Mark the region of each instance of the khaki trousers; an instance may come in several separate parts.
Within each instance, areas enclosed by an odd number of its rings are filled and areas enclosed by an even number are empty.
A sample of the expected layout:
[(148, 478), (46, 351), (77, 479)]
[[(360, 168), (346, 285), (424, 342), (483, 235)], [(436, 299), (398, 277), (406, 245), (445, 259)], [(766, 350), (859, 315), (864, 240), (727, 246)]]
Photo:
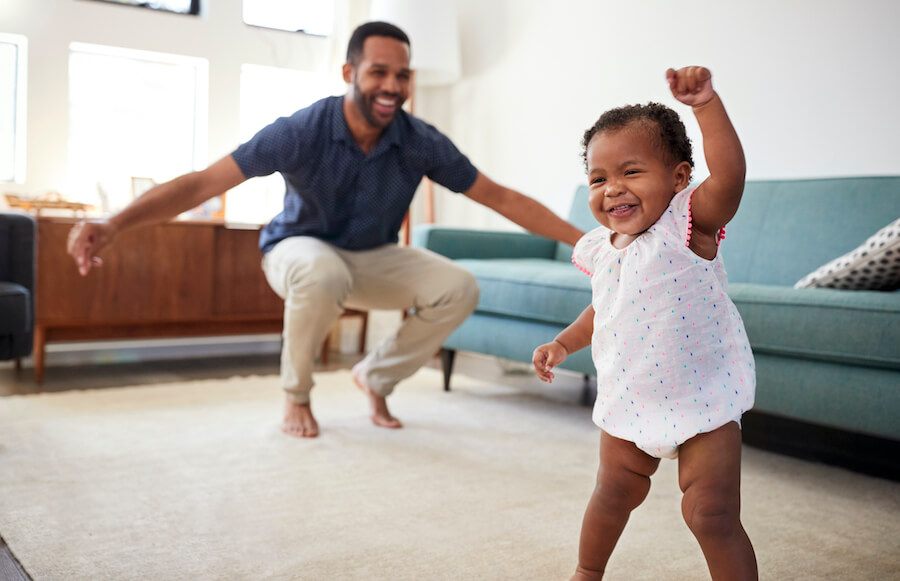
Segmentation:
[(397, 383), (413, 374), (433, 356), (453, 330), (473, 312), (478, 300), (478, 286), (473, 275), (450, 260), (427, 250), (389, 245), (370, 250), (347, 251), (312, 237), (292, 237), (279, 242), (263, 259), (263, 268), (269, 284), (285, 302), (281, 371), (281, 383), (289, 398), (298, 403), (309, 403), (314, 361), (326, 336), (345, 307), (366, 310), (408, 310), (409, 314), (395, 334), (381, 342), (362, 362), (365, 378), (376, 393), (383, 396), (390, 394)]

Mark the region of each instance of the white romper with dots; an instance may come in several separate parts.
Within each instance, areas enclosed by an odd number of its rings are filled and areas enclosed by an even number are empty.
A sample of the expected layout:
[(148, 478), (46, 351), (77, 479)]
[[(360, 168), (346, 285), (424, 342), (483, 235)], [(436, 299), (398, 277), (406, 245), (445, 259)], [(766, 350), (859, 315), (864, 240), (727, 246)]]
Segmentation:
[(611, 231), (601, 226), (587, 233), (575, 246), (572, 261), (592, 278), (592, 303), (594, 310), (592, 356), (597, 372), (597, 396), (592, 420), (610, 435), (634, 442), (640, 449), (655, 457), (676, 458), (679, 445), (697, 434), (711, 431), (735, 420), (739, 425), (742, 414), (753, 406), (755, 389), (755, 364), (740, 314), (726, 293), (727, 277), (720, 254), (710, 261), (695, 255), (687, 245), (690, 237), (690, 201), (693, 187), (677, 193), (660, 220), (623, 249), (616, 249), (610, 242)]

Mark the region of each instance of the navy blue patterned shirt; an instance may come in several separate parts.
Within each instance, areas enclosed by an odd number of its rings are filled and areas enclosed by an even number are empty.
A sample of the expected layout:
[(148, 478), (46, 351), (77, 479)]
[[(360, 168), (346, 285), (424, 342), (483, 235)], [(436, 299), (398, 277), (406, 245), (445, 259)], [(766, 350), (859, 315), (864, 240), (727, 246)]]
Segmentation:
[(352, 250), (369, 249), (397, 241), (399, 229), (419, 183), (424, 175), (454, 192), (465, 192), (474, 184), (478, 171), (447, 137), (433, 127), (401, 110), (383, 133), (374, 149), (366, 156), (355, 141), (346, 123), (342, 108), (343, 96), (324, 98), (288, 117), (279, 118), (236, 149), (232, 155), (245, 177), (249, 178), (281, 172), (286, 184), (283, 210), (261, 231), (260, 248), (265, 253), (283, 239), (293, 236), (312, 236), (342, 248)]

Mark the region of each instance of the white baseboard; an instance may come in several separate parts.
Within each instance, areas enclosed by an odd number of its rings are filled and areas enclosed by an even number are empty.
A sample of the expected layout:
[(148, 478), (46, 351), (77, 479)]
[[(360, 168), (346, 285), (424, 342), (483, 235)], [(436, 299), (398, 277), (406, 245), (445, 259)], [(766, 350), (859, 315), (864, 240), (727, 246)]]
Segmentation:
[[(277, 334), (259, 335), (152, 339), (67, 342), (50, 343), (46, 346), (45, 361), (47, 366), (65, 366), (122, 363), (241, 355), (276, 354), (280, 352), (282, 338)], [(30, 357), (23, 359), (23, 366), (32, 368), (34, 360)], [(13, 361), (0, 363), (0, 368), (14, 366)]]
[[(244, 355), (279, 354), (281, 349), (281, 338), (279, 334), (147, 339), (63, 342), (48, 343), (45, 352), (46, 366), (71, 366), (121, 363)], [(395, 311), (371, 311), (366, 343), (369, 349), (394, 331), (401, 321), (400, 313)], [(336, 340), (332, 348), (344, 353), (356, 353), (359, 329), (359, 322), (353, 319), (344, 319), (336, 329)], [(30, 357), (22, 360), (23, 367), (32, 367), (34, 360)], [(2, 361), (0, 369), (14, 367), (13, 361)]]

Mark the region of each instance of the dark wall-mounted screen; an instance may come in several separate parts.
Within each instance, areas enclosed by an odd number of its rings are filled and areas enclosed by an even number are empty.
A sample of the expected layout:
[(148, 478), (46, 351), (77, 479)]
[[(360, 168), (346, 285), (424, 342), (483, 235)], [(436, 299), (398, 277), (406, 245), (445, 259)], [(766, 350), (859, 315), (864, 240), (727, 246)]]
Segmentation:
[(99, 1), (124, 5), (135, 6), (157, 10), (186, 14), (199, 14), (199, 6), (200, 0), (96, 0)]

